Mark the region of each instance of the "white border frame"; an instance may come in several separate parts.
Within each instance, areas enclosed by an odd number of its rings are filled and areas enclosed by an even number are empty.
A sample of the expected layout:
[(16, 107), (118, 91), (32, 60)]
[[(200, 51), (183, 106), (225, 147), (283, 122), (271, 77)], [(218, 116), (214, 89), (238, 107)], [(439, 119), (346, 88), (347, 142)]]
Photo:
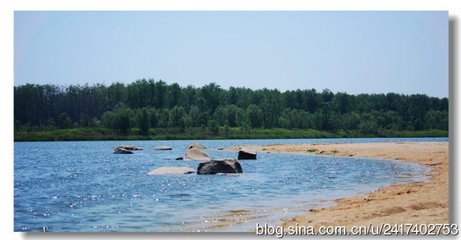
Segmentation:
[[(0, 98), (1, 110), (4, 116), (0, 117), (0, 152), (3, 156), (0, 160), (1, 191), (0, 206), (1, 219), (0, 226), (1, 238), (11, 240), (22, 239), (154, 239), (175, 238), (204, 239), (227, 238), (252, 239), (257, 237), (253, 234), (119, 234), (45, 234), (37, 233), (29, 234), (13, 232), (13, 171), (13, 120), (14, 50), (13, 46), (14, 28), (14, 11), (24, 10), (37, 11), (59, 10), (80, 11), (117, 11), (140, 10), (144, 11), (167, 10), (184, 10), (188, 11), (201, 10), (238, 11), (259, 10), (267, 11), (294, 10), (298, 11), (307, 10), (333, 10), (376, 11), (395, 10), (399, 11), (428, 10), (449, 10), (450, 21), (454, 21), (455, 31), (450, 33), (451, 37), (455, 39), (454, 48), (450, 50), (451, 60), (450, 105), (450, 153), (452, 162), (460, 160), (458, 152), (459, 146), (458, 138), (459, 134), (459, 97), (458, 71), (459, 65), (458, 61), (459, 52), (458, 43), (459, 16), (461, 12), (461, 1), (449, 0), (296, 0), (129, 0), (2, 0), (0, 4)], [(450, 199), (459, 199), (460, 192), (459, 177), (456, 177), (456, 183), (451, 182), (451, 187), (456, 188), (456, 195)], [(459, 211), (458, 206), (451, 208), (452, 219), (459, 224)], [(451, 169), (451, 173), (460, 173), (460, 164), (458, 163)], [(305, 239), (305, 235), (296, 239)]]

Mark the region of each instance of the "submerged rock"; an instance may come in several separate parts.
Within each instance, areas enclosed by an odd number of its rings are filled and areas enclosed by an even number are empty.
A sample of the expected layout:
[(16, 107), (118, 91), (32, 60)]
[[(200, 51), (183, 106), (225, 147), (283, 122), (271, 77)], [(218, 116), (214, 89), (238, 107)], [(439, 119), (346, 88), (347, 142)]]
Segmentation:
[(238, 159), (241, 160), (255, 160), (257, 156), (257, 155), (256, 151), (249, 149), (241, 149), (238, 153)]
[(177, 157), (176, 160), (184, 160), (184, 158), (182, 157)]
[(184, 174), (188, 174), (195, 173), (196, 171), (195, 169), (187, 167), (161, 167), (156, 169), (155, 169), (147, 173), (149, 175), (172, 175), (179, 174), (177, 175)]
[(144, 148), (142, 147), (127, 145), (121, 145), (115, 148), (119, 148), (131, 151), (138, 150), (144, 150)]
[(153, 148), (155, 149), (153, 150), (172, 150), (172, 147), (168, 146), (158, 146)]
[(184, 157), (183, 156), (183, 160), (193, 160), (206, 161), (211, 160), (210, 156), (205, 152), (198, 148), (190, 148), (192, 149), (188, 149)]
[(188, 144), (187, 149), (197, 148), (200, 149), (207, 149), (203, 144), (199, 143), (193, 143), (189, 145)]
[(133, 154), (133, 152), (124, 148), (122, 148), (118, 147), (114, 149), (114, 154)]
[(240, 164), (237, 160), (233, 159), (218, 159), (216, 160), (212, 160), (204, 162), (202, 162), (198, 165), (197, 174), (213, 174), (226, 173), (230, 174), (241, 173), (243, 172)]

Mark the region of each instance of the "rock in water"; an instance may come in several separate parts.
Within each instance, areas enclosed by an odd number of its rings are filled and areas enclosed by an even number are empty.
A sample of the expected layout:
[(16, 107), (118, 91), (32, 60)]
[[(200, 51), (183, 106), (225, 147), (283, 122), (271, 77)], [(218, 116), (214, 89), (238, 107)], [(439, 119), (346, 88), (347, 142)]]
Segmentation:
[(168, 146), (158, 146), (153, 148), (155, 149), (153, 150), (172, 150), (172, 147)]
[(198, 148), (190, 148), (192, 149), (188, 149), (188, 150), (183, 158), (185, 160), (193, 160), (206, 161), (211, 160), (210, 156), (206, 153), (200, 149)]
[(133, 154), (133, 152), (129, 150), (122, 148), (117, 147), (117, 148), (114, 149), (114, 154)]
[(256, 151), (248, 149), (241, 149), (238, 153), (238, 159), (241, 160), (254, 160), (256, 159), (257, 155)]
[(136, 150), (144, 150), (144, 148), (142, 147), (134, 146), (126, 145), (122, 145), (115, 148), (120, 148), (131, 151)]
[(210, 174), (227, 173), (231, 173), (229, 174), (236, 173), (241, 173), (243, 172), (240, 164), (237, 160), (233, 159), (220, 159), (216, 160), (212, 160), (204, 162), (202, 162), (198, 165), (197, 174)]
[(197, 143), (193, 143), (189, 145), (188, 144), (187, 149), (197, 148), (200, 149), (207, 149), (203, 144)]
[(155, 169), (147, 173), (149, 175), (167, 175), (182, 174), (186, 174), (195, 173), (196, 171), (195, 169), (187, 167), (161, 167), (156, 169)]

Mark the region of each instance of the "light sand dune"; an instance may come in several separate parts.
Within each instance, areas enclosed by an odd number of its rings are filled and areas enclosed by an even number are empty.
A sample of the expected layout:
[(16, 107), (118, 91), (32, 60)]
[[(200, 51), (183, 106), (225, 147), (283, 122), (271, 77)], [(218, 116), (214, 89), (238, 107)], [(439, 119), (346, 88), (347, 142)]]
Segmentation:
[(413, 224), (448, 223), (449, 212), (448, 207), (448, 171), (448, 142), (413, 142), (393, 143), (363, 143), (341, 144), (298, 144), (255, 146), (242, 146), (230, 148), (228, 150), (236, 150), (240, 148), (249, 148), (257, 151), (278, 152), (291, 152), (326, 155), (364, 157), (386, 159), (394, 159), (421, 164), (433, 168), (428, 174), (431, 178), (429, 182), (424, 182), (395, 185), (378, 190), (369, 194), (365, 197), (338, 199), (335, 207), (300, 212), (299, 216), (285, 222), (285, 227), (298, 224), (313, 226), (317, 228), (321, 226), (365, 226), (372, 224), (377, 226), (381, 224)]

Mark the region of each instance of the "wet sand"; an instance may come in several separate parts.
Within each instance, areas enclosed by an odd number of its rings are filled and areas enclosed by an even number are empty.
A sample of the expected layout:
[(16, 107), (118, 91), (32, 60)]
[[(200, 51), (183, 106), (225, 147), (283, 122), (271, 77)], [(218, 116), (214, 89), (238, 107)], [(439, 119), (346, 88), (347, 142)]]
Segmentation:
[(362, 157), (399, 160), (421, 164), (432, 169), (428, 175), (431, 181), (393, 185), (373, 192), (364, 197), (337, 199), (337, 205), (329, 208), (313, 209), (304, 212), (300, 212), (298, 217), (286, 220), (283, 225), (286, 227), (296, 225), (313, 226), (317, 228), (321, 226), (349, 226), (366, 226), (370, 224), (377, 226), (384, 224), (441, 224), (448, 223), (449, 213), (448, 193), (449, 171), (448, 142), (414, 142), (396, 143), (387, 143), (315, 144), (292, 144), (257, 146), (242, 146), (229, 148), (226, 150), (237, 150), (241, 148), (247, 148), (262, 152), (288, 152), (323, 155), (338, 156)]

